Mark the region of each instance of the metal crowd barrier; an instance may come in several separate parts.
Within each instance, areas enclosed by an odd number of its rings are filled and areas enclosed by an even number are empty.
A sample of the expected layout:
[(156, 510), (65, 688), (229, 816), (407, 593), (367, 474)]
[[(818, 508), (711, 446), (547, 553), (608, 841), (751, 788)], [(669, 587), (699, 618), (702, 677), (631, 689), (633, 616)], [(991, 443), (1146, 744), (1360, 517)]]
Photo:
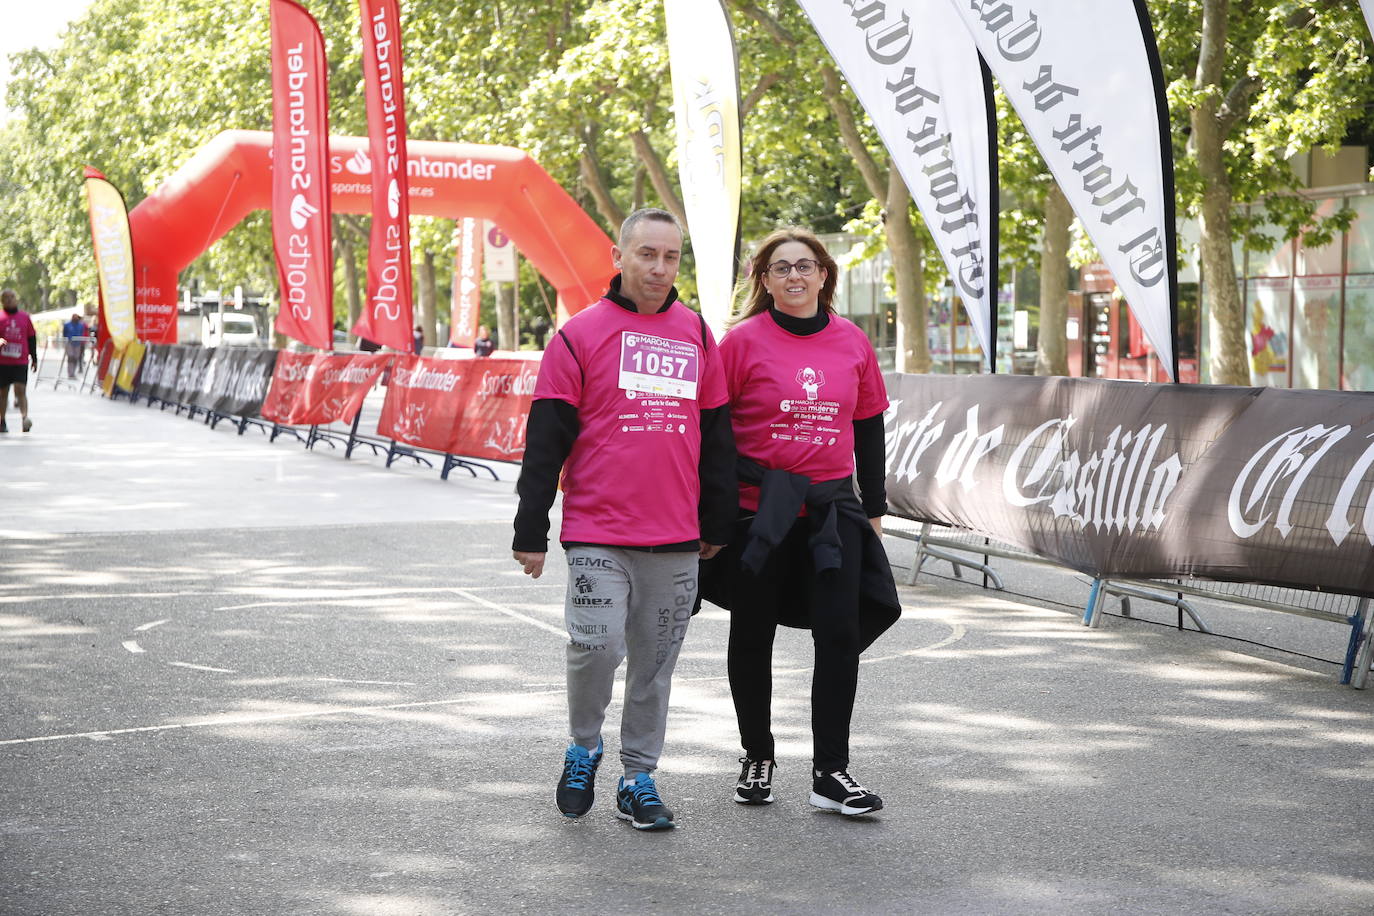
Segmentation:
[(227, 414), (190, 403), (162, 400), (150, 395), (131, 395), (131, 401), (136, 404), (140, 396), (145, 397), (147, 406), (159, 404), (162, 411), (172, 406), (178, 416), (185, 410), (188, 419), (201, 418), (212, 430), (225, 420), (242, 436), (248, 427), (258, 428), (272, 443), (280, 436), (289, 436), (304, 444), (307, 449), (314, 450), (315, 444), (324, 443), (332, 449), (343, 445), (345, 459), (350, 459), (358, 449), (367, 448), (375, 456), (385, 456), (388, 469), (398, 458), (407, 458), (432, 469), (434, 461), (442, 457), (441, 479), (447, 480), (453, 468), (463, 468), (476, 478), (480, 469), (499, 481), (499, 476), (494, 469), (480, 461), (403, 444), (391, 439), (363, 434), (359, 430), (364, 423), (375, 428), (381, 408), (366, 401), (351, 421), (299, 427), (277, 423), (259, 418)]
[(95, 336), (86, 336), (67, 339), (52, 334), (43, 338), (39, 346), (39, 367), (30, 387), (36, 387), (43, 382), (52, 382), (54, 391), (66, 385), (83, 391), (87, 385), (92, 366), (96, 362)]
[[(1123, 616), (1131, 617), (1131, 598), (1171, 605), (1178, 610), (1180, 629), (1185, 614), (1202, 633), (1213, 632), (1185, 595), (1242, 606), (1276, 611), (1344, 625), (1350, 628), (1340, 682), (1361, 690), (1366, 686), (1374, 663), (1374, 619), (1369, 598), (1248, 583), (1234, 583), (1206, 580), (1139, 580), (1097, 578), (1092, 581), (1082, 620), (1084, 626), (1099, 627), (1106, 596), (1120, 598)], [(1004, 590), (1003, 579), (992, 566), (993, 557), (1059, 567), (1056, 562), (970, 531), (888, 516), (883, 519), (883, 534), (916, 542), (907, 585), (913, 585), (928, 558), (950, 562), (956, 578), (964, 578), (960, 569), (967, 568), (984, 574), (983, 586)]]

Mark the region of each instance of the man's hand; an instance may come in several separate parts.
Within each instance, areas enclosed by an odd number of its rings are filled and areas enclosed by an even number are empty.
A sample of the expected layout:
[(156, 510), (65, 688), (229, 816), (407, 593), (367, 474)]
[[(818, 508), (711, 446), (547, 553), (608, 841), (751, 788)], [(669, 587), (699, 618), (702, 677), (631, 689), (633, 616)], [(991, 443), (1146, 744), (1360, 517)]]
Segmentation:
[(883, 535), (882, 526), (882, 517), (875, 517), (869, 519), (870, 524), (877, 535), (881, 539)]
[(547, 556), (546, 552), (531, 552), (513, 551), (513, 558), (522, 566), (524, 573), (537, 580), (541, 576)]
[(724, 545), (717, 545), (709, 544), (704, 541), (699, 541), (700, 548), (699, 551), (699, 557), (702, 559), (711, 559), (722, 549)]

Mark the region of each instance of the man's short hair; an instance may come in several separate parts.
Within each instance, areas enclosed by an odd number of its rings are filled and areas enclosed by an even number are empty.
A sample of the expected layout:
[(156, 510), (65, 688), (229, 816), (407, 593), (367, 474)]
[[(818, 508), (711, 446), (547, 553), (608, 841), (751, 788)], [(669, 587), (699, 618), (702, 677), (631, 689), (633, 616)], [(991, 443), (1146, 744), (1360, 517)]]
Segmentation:
[(621, 251), (625, 250), (636, 226), (645, 221), (657, 221), (669, 223), (678, 229), (679, 233), (685, 237), (685, 232), (677, 219), (671, 212), (658, 208), (642, 208), (630, 214), (621, 225), (617, 244)]

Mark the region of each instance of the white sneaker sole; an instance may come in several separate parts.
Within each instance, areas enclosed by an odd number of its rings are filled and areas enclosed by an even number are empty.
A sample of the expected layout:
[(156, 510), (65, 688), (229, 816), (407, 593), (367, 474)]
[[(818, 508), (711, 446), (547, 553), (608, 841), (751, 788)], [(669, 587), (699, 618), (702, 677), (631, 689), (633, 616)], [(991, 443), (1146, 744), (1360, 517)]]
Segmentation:
[(753, 797), (745, 797), (741, 795), (737, 789), (733, 797), (733, 801), (739, 804), (748, 805), (761, 805), (770, 804), (775, 800), (770, 788), (769, 794), (765, 797), (761, 798)]
[(847, 816), (853, 816), (867, 814), (881, 809), (881, 804), (870, 807), (860, 807), (850, 806), (821, 795), (813, 791), (810, 795), (810, 804), (815, 807), (826, 810), (834, 811)]
[(645, 823), (634, 820), (633, 815), (625, 813), (617, 807), (615, 814), (617, 818), (628, 821), (636, 830), (649, 831), (675, 829), (676, 825), (674, 821), (662, 817), (651, 823)]

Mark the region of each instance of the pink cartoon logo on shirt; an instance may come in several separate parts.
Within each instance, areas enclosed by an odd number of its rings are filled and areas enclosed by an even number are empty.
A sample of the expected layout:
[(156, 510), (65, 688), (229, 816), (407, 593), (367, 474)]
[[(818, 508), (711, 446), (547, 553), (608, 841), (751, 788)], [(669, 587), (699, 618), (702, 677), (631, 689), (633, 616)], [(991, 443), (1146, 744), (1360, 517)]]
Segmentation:
[(804, 390), (808, 401), (818, 401), (818, 389), (825, 384), (824, 372), (816, 370), (810, 367), (806, 367), (799, 370), (795, 380)]

